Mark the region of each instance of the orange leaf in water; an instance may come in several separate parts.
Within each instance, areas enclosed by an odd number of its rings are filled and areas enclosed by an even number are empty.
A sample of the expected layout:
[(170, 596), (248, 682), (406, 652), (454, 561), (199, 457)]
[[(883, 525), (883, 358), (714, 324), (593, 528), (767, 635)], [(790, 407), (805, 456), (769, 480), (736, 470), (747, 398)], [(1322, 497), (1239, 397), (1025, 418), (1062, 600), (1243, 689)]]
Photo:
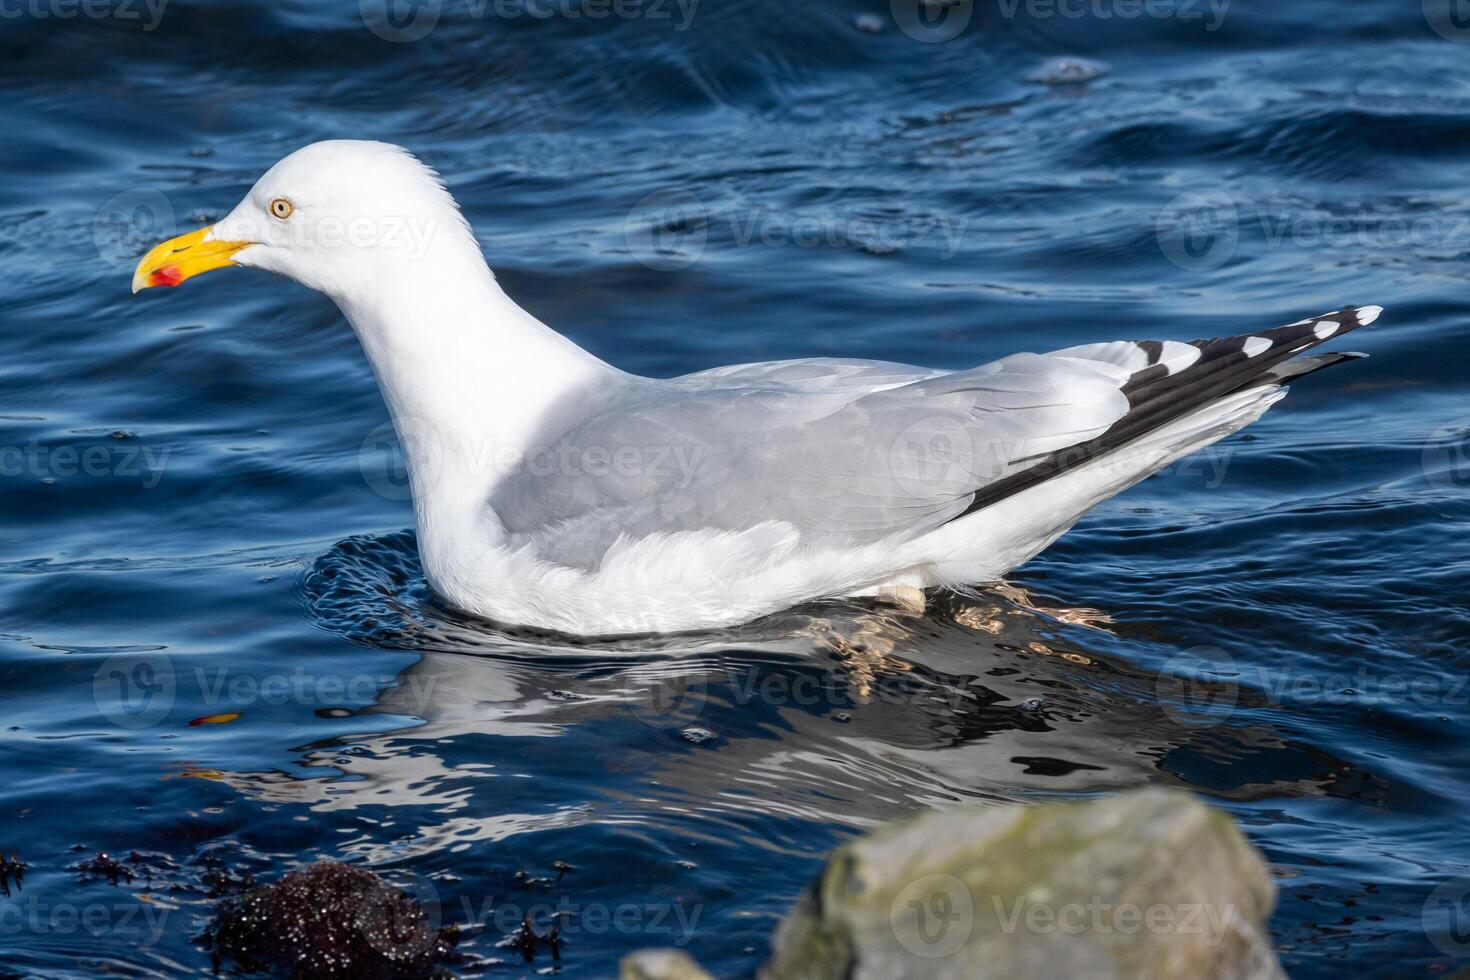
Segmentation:
[(177, 778), (196, 778), (212, 780), (222, 780), (226, 778), (224, 773), (218, 770), (210, 769), (191, 769), (176, 773), (167, 773), (159, 777), (162, 781)]
[(196, 727), (209, 724), (224, 724), (232, 722), (241, 717), (241, 713), (224, 713), (199, 717), (192, 720), (187, 724), (191, 727)]

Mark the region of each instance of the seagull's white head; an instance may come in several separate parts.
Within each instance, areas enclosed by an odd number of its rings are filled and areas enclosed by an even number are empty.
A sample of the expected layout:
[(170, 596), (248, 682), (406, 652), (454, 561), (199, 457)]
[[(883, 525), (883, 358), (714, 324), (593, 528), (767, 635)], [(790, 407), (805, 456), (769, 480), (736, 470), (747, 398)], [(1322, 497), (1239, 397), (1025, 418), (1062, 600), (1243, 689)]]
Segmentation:
[(160, 244), (141, 259), (133, 278), (133, 292), (156, 286), (174, 286), (200, 273), (232, 264), (276, 272), (339, 299), (361, 296), (420, 272), (445, 254), (470, 255), (483, 264), (471, 232), (437, 174), (399, 146), (372, 141), (334, 140), (311, 144), (285, 157), (264, 174), (240, 203), (218, 223)]

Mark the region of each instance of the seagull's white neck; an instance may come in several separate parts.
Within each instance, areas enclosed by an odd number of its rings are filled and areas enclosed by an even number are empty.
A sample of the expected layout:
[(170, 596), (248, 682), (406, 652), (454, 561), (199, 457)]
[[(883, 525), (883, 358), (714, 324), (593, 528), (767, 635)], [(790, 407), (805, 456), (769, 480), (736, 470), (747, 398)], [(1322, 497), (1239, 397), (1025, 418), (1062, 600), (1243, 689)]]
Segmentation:
[(500, 539), (500, 528), (487, 507), (490, 490), (536, 448), (538, 425), (549, 408), (566, 394), (619, 372), (544, 325), (505, 295), (487, 266), (472, 235), (441, 234), (423, 260), (392, 263), (350, 288), (330, 291), (357, 334), (374, 371), (391, 414), (408, 465), (420, 544), (427, 565), (455, 550)]

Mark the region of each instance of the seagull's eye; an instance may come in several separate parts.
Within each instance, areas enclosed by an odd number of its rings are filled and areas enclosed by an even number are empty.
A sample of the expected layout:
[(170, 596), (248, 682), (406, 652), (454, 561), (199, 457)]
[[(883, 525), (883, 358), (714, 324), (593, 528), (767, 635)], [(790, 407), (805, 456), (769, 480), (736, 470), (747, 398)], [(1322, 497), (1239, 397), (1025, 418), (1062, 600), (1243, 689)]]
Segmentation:
[(284, 220), (290, 217), (294, 211), (294, 205), (288, 200), (284, 198), (276, 198), (270, 202), (270, 210), (272, 215), (279, 219)]

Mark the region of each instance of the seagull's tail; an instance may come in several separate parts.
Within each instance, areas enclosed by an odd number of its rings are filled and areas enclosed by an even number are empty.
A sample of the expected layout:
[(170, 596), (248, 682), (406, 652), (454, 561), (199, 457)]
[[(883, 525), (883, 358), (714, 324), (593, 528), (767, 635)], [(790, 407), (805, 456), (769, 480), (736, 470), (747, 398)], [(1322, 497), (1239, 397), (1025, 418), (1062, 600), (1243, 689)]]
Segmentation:
[[(1353, 307), (1258, 333), (1184, 343), (1152, 341), (1098, 345), (1058, 352), (1065, 356), (1097, 359), (1136, 368), (1121, 388), (1130, 403), (1128, 412), (1099, 437), (1044, 456), (1022, 469), (980, 489), (967, 509), (951, 520), (957, 520), (1113, 452), (1139, 444), (1146, 437), (1183, 420), (1212, 414), (1202, 411), (1252, 389), (1277, 388), (1314, 371), (1366, 355), (1351, 353), (1297, 357), (1326, 341), (1374, 322), (1383, 310), (1376, 306)], [(1139, 473), (1137, 480), (1156, 470), (1157, 466)], [(1229, 433), (1223, 427), (1216, 439)]]

